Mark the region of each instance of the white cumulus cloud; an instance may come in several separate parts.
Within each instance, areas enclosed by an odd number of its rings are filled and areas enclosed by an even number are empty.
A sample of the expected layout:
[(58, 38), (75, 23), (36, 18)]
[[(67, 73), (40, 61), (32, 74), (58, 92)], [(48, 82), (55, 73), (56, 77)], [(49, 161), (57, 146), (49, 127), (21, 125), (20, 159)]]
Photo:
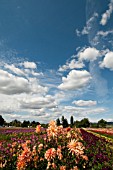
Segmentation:
[(60, 71), (62, 72), (67, 70), (70, 69), (79, 69), (84, 67), (84, 65), (82, 61), (77, 61), (74, 59), (73, 58), (70, 62), (66, 62), (66, 64), (60, 67), (59, 70)]
[(93, 48), (89, 47), (87, 48), (83, 51), (79, 53), (79, 58), (80, 60), (93, 61), (97, 59), (100, 55), (98, 50), (97, 49), (92, 47)]
[(70, 71), (68, 75), (66, 76), (68, 77), (62, 77), (62, 82), (58, 87), (59, 89), (64, 90), (77, 90), (86, 86), (89, 81), (90, 81), (91, 77), (89, 72), (85, 70), (80, 71), (78, 70), (73, 70), (71, 71)]
[(23, 77), (19, 77), (12, 74), (4, 70), (0, 70), (0, 93), (3, 94), (11, 95), (14, 94), (29, 93), (43, 93), (43, 94), (47, 92), (48, 90), (48, 88), (44, 86), (40, 85), (40, 83), (38, 79), (34, 78), (27, 77), (29, 78), (27, 79)]
[(9, 94), (7, 95), (22, 93), (26, 92), (26, 93), (30, 91), (29, 87), (29, 83), (28, 80), (22, 77), (18, 77), (11, 74), (6, 71), (2, 70), (0, 70), (0, 93), (5, 94)]
[(103, 60), (100, 64), (100, 67), (103, 68), (104, 68), (104, 67), (109, 69), (112, 70), (113, 70), (113, 52), (109, 51), (111, 52), (108, 52), (105, 56)]

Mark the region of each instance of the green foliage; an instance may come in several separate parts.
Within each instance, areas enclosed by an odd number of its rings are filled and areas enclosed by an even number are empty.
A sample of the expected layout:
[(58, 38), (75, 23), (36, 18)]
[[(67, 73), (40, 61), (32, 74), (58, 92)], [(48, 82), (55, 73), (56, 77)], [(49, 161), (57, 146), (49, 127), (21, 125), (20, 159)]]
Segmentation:
[(98, 128), (98, 126), (99, 128), (98, 123), (90, 123), (90, 127), (93, 128)]
[(41, 123), (33, 121), (30, 123), (31, 128), (32, 127), (35, 127)]
[(89, 118), (85, 118), (80, 121), (75, 121), (74, 123), (77, 128), (84, 127), (84, 128), (89, 127), (90, 127), (90, 123), (88, 119)]
[(21, 127), (21, 122), (15, 119), (15, 121), (14, 119), (11, 123), (10, 121), (10, 126)]
[(88, 119), (89, 118), (85, 118), (81, 120), (81, 126), (87, 128), (85, 127), (90, 127), (90, 123)]
[(98, 126), (101, 127), (106, 127), (107, 123), (104, 119), (102, 119), (98, 121)]
[(22, 124), (22, 127), (26, 127), (30, 126), (30, 122), (25, 120), (24, 120)]

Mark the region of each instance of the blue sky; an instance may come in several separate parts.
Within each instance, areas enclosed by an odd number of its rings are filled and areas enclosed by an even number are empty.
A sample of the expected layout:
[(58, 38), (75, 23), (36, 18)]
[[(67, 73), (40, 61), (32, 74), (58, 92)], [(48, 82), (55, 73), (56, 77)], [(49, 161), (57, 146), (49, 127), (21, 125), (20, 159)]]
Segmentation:
[(103, 118), (108, 121), (113, 121), (113, 110), (112, 106), (113, 98), (113, 80), (112, 82), (113, 71), (113, 0), (86, 0), (61, 0), (63, 1), (57, 0), (11, 0), (9, 4), (8, 0), (1, 0), (0, 3), (0, 103), (1, 101), (0, 110), (3, 117), (8, 121), (16, 119), (21, 121), (26, 120), (35, 120), (42, 123), (46, 123), (53, 119), (55, 120), (63, 115), (69, 120), (72, 114), (75, 120), (80, 120), (85, 117), (89, 118), (90, 121), (94, 122)]

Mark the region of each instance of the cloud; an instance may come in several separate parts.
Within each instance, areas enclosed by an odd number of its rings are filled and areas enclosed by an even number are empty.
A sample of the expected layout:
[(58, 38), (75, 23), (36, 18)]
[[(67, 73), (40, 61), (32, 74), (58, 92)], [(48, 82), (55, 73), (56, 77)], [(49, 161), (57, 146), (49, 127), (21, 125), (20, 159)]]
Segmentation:
[(93, 48), (89, 47), (87, 48), (83, 51), (79, 53), (79, 58), (80, 60), (93, 61), (97, 59), (100, 55), (98, 50), (97, 49), (92, 47)]
[(23, 92), (28, 93), (30, 91), (29, 84), (28, 80), (22, 77), (18, 77), (11, 74), (6, 71), (0, 70), (0, 80), (1, 78), (0, 83), (0, 93), (5, 94), (11, 95), (12, 94), (25, 93)]
[(25, 68), (36, 69), (37, 67), (35, 63), (34, 62), (30, 62), (26, 61), (23, 63), (22, 64)]
[(95, 114), (104, 113), (106, 110), (106, 108), (99, 107), (95, 108), (87, 108), (83, 107), (85, 108), (77, 107), (69, 106), (65, 106), (64, 108), (64, 112), (67, 112), (72, 114), (78, 117), (83, 117), (88, 115)]
[[(17, 64), (22, 67), (21, 68), (16, 67), (14, 64), (9, 65), (9, 64), (4, 63), (4, 67), (7, 71), (8, 70), (12, 71), (10, 72), (19, 76), (29, 77), (30, 76), (36, 77), (39, 76), (43, 76), (43, 73), (41, 72), (36, 72), (32, 69), (30, 67), (28, 68), (24, 68), (23, 69), (22, 64), (23, 63)], [(33, 63), (32, 66), (33, 69), (33, 65), (36, 63)]]
[(68, 75), (66, 76), (68, 77), (62, 77), (62, 81), (63, 83), (58, 86), (59, 89), (64, 90), (77, 90), (86, 86), (89, 82), (91, 78), (90, 73), (88, 71), (84, 70), (80, 71), (76, 70), (71, 70), (73, 71), (70, 71)]
[(113, 34), (113, 30), (110, 30), (106, 31), (99, 31), (97, 32), (97, 36), (100, 36), (105, 37), (109, 35), (109, 34)]
[(29, 92), (36, 94), (44, 94), (48, 92), (48, 87), (44, 86), (45, 85), (40, 85), (40, 81), (36, 78), (32, 77), (34, 78), (28, 78), (29, 82), (29, 86), (30, 90)]
[(87, 100), (79, 100), (77, 101), (73, 101), (72, 104), (74, 104), (78, 106), (94, 106), (98, 103), (95, 101), (91, 100), (85, 101)]
[(6, 64), (4, 67), (7, 69), (11, 70), (12, 72), (18, 75), (22, 75), (25, 76), (25, 73), (20, 69), (15, 67), (14, 64), (10, 65)]
[(21, 106), (20, 107), (24, 109), (40, 109), (45, 108), (45, 109), (49, 108), (53, 108), (57, 107), (57, 104), (53, 97), (49, 95), (47, 95), (43, 97), (37, 96), (34, 97), (32, 96), (28, 98), (23, 98), (20, 102)]
[(28, 79), (21, 77), (19, 77), (7, 72), (8, 71), (0, 70), (0, 93), (10, 95), (14, 94), (29, 93), (40, 93), (44, 92), (43, 93), (48, 91), (48, 88), (44, 86), (41, 86), (38, 80), (39, 79), (33, 78), (28, 78)]
[(100, 64), (100, 67), (103, 68), (107, 68), (111, 70), (113, 70), (113, 52), (109, 51), (111, 52), (108, 52), (105, 56), (103, 60)]
[(8, 96), (1, 94), (0, 95), (0, 99), (1, 97), (0, 104), (1, 102), (0, 107), (0, 113), (3, 114), (12, 114), (14, 112), (18, 112), (19, 107), (18, 109), (18, 103), (15, 97), (14, 99), (12, 96)]
[(63, 72), (64, 71), (65, 71), (69, 69), (79, 69), (84, 67), (85, 66), (82, 61), (77, 61), (74, 59), (73, 58), (70, 62), (66, 62), (66, 64), (62, 66), (60, 66), (59, 71)]
[(93, 46), (97, 46), (97, 45), (101, 47), (102, 49), (105, 48), (111, 48), (113, 44), (113, 40), (112, 42), (113, 36), (113, 30), (112, 29), (107, 31), (101, 31), (103, 30), (98, 31), (94, 37), (91, 42)]
[(106, 12), (102, 14), (102, 18), (101, 19), (100, 24), (104, 26), (105, 25), (107, 24), (108, 20), (109, 18), (110, 20), (110, 17), (113, 11), (113, 0), (111, 0), (108, 6), (110, 7), (108, 8), (110, 9), (106, 10)]
[(77, 28), (76, 31), (77, 36), (85, 35), (89, 34), (89, 33), (92, 29), (92, 24), (98, 16), (98, 13), (94, 13), (92, 16), (92, 18), (91, 16), (87, 22), (86, 21), (86, 26), (84, 27), (82, 31), (79, 31)]

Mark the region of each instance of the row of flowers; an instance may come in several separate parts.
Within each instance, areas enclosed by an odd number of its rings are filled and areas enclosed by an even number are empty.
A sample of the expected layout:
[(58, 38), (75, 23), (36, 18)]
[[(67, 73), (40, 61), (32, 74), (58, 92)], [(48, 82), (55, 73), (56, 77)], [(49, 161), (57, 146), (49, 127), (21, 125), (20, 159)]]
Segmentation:
[(93, 132), (99, 133), (103, 135), (107, 135), (108, 136), (113, 137), (113, 128), (96, 128), (98, 129), (94, 128), (90, 128), (89, 130)]
[(0, 146), (0, 166), (1, 170), (7, 170), (11, 169), (16, 170), (54, 170), (52, 169), (61, 170), (98, 170), (112, 170), (113, 168), (112, 161), (113, 163), (113, 151), (111, 151), (109, 147), (109, 143), (103, 139), (99, 138), (92, 134), (87, 132), (82, 129), (73, 128), (67, 127), (69, 128), (65, 128), (56, 125), (55, 121), (51, 121), (47, 129), (43, 129), (40, 125), (37, 126), (35, 132), (23, 133), (18, 134), (18, 132), (16, 136), (12, 136), (11, 140), (7, 141), (1, 141)]
[(4, 135), (12, 134), (16, 133), (14, 134), (21, 133), (25, 133), (34, 132), (34, 128), (5, 128), (7, 129), (1, 128), (0, 130), (0, 134), (6, 134)]
[(102, 136), (95, 136), (97, 135), (90, 133), (92, 132), (87, 132), (86, 130), (82, 129), (81, 130), (82, 135), (84, 142), (84, 144), (86, 149), (86, 153), (89, 158), (89, 163), (90, 169), (107, 170), (113, 170), (113, 148), (111, 148), (111, 143), (107, 140), (106, 139), (101, 137)]

